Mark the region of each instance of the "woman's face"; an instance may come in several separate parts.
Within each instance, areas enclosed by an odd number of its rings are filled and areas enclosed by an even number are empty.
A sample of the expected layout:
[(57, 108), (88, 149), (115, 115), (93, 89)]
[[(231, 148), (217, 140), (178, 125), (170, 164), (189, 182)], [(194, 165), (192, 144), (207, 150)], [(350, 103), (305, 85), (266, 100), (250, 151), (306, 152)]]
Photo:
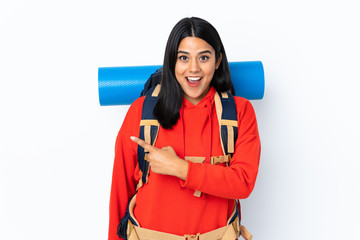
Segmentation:
[(178, 48), (176, 64), (175, 65), (175, 75), (178, 82), (181, 86), (184, 93), (185, 98), (195, 105), (207, 94), (210, 88), (210, 83), (216, 70), (220, 64), (222, 57), (221, 53), (217, 61), (216, 62), (215, 50), (205, 41), (200, 38), (194, 37), (185, 37), (180, 43)]

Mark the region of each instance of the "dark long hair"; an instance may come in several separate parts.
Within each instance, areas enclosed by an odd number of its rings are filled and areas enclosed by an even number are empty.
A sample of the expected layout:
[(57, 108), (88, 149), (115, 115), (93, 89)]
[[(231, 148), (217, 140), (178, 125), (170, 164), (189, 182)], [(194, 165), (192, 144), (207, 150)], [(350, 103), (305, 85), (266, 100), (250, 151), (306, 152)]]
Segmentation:
[(178, 47), (182, 39), (186, 37), (197, 37), (202, 39), (212, 46), (215, 51), (216, 61), (222, 53), (222, 60), (218, 68), (215, 72), (210, 85), (220, 92), (230, 91), (234, 94), (234, 89), (231, 80), (229, 66), (225, 51), (219, 35), (215, 28), (208, 21), (195, 17), (190, 18), (183, 18), (175, 25), (170, 34), (166, 46), (163, 67), (163, 71), (161, 83), (161, 89), (158, 100), (155, 106), (153, 114), (163, 128), (168, 129), (175, 125), (180, 116), (180, 111), (183, 99), (183, 91), (175, 76), (175, 66), (177, 59), (177, 55)]

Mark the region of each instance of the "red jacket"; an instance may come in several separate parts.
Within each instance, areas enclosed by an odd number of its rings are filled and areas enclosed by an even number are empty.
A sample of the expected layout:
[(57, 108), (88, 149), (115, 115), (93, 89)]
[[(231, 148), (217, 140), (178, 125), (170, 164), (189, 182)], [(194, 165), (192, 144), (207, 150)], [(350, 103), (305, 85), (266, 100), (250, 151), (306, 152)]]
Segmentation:
[[(260, 156), (260, 142), (254, 109), (249, 101), (240, 97), (235, 97), (238, 122), (238, 138), (235, 144), (235, 151), (228, 168), (224, 165), (210, 165), (210, 157), (223, 155), (221, 147), (219, 132), (219, 126), (214, 103), (215, 88), (211, 88), (207, 95), (195, 106), (184, 98), (179, 119), (172, 129), (164, 129), (160, 127), (155, 146), (159, 148), (171, 145), (179, 157), (183, 159), (187, 156), (205, 157), (205, 163), (196, 163), (190, 162), (186, 182), (172, 176), (156, 174), (150, 171), (148, 181), (138, 192), (134, 214), (141, 227), (179, 235), (189, 234), (204, 233), (226, 225), (227, 220), (233, 209), (235, 199), (247, 198), (253, 189), (257, 175)], [(117, 227), (126, 210), (128, 202), (135, 192), (136, 186), (140, 178), (139, 169), (137, 165), (137, 145), (130, 140), (130, 136), (139, 136), (140, 122), (144, 97), (140, 97), (130, 106), (116, 140), (114, 163), (110, 202), (109, 240), (118, 239)], [(201, 197), (194, 197), (194, 190), (202, 191)]]

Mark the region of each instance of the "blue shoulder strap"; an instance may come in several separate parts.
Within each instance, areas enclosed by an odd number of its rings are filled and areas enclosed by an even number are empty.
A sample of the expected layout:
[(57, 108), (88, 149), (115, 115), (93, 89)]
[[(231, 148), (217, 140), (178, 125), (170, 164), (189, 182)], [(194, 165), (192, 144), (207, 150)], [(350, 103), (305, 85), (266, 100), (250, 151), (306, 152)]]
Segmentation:
[[(139, 138), (152, 145), (156, 144), (155, 143), (159, 127), (159, 123), (153, 115), (153, 110), (157, 101), (160, 88), (160, 84), (151, 88), (147, 93), (144, 100), (142, 111), (142, 115), (140, 125), (140, 131)], [(147, 154), (141, 146), (138, 146), (138, 158), (139, 168), (142, 172), (142, 183), (147, 183), (147, 180), (149, 168), (149, 163), (147, 160)]]
[[(237, 138), (238, 133), (238, 129), (237, 114), (235, 101), (233, 95), (229, 92), (222, 92), (224, 93), (217, 92), (215, 99), (215, 104), (218, 116), (219, 123), (220, 127), (220, 131), (221, 139), (224, 155), (233, 155), (235, 148), (235, 142)], [(221, 103), (219, 105), (219, 99)]]

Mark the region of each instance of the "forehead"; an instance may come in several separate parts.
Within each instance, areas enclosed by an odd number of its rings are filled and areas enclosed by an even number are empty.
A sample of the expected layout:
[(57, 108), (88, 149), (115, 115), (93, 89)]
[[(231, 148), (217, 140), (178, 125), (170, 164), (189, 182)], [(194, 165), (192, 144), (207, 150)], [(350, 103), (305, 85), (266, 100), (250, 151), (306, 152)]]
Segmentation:
[(179, 45), (178, 50), (179, 51), (184, 51), (190, 53), (195, 53), (202, 52), (207, 50), (211, 52), (215, 52), (215, 51), (212, 46), (202, 39), (197, 37), (187, 37), (183, 39), (182, 39)]

